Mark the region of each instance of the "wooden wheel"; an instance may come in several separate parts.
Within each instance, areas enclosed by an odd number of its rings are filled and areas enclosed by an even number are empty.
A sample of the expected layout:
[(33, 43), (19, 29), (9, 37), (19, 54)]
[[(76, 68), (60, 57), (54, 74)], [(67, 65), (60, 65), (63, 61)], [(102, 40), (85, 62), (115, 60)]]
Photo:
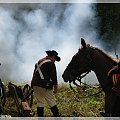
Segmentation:
[(24, 99), (27, 100), (28, 103), (31, 109), (33, 102), (33, 91), (31, 87), (27, 84), (26, 84), (23, 89), (23, 91)]
[(1, 80), (0, 78), (0, 103), (1, 101), (0, 105), (2, 110), (4, 106), (6, 101), (6, 89), (4, 85)]

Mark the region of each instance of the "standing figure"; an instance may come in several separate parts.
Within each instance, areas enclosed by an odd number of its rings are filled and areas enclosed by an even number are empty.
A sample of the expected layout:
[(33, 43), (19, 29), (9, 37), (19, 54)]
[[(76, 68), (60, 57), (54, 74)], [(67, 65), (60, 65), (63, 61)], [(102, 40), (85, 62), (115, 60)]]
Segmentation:
[(120, 104), (120, 62), (118, 62), (118, 64), (111, 69), (108, 73), (108, 77), (111, 81), (113, 85), (112, 91), (111, 92), (112, 96), (111, 105), (111, 116), (114, 117), (120, 117), (120, 108), (118, 107)]
[(59, 57), (57, 52), (54, 50), (49, 50), (47, 51), (46, 52), (47, 56), (39, 60), (35, 65), (35, 67), (32, 80), (31, 83), (31, 87), (33, 88), (34, 94), (37, 99), (37, 113), (38, 117), (43, 117), (44, 115), (44, 101), (45, 99), (50, 107), (51, 111), (52, 112), (54, 117), (58, 117), (60, 116), (56, 102), (54, 94), (57, 92), (58, 87), (57, 74), (56, 70), (55, 61), (60, 61), (60, 57)]
[(108, 74), (108, 78), (112, 84), (112, 90), (111, 88), (109, 96), (107, 96), (109, 100), (109, 107), (108, 105), (109, 109), (109, 112), (108, 113), (106, 112), (107, 113), (101, 112), (99, 113), (104, 117), (120, 117), (120, 108), (117, 106), (120, 106), (120, 63), (119, 61), (117, 65), (112, 67), (109, 71)]

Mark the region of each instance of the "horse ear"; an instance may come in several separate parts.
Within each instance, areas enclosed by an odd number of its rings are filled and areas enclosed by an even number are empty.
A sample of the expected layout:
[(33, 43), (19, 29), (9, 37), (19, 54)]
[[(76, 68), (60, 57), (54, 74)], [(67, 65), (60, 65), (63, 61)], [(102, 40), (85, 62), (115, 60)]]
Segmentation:
[(86, 48), (86, 43), (84, 39), (82, 38), (81, 37), (81, 42), (82, 48)]

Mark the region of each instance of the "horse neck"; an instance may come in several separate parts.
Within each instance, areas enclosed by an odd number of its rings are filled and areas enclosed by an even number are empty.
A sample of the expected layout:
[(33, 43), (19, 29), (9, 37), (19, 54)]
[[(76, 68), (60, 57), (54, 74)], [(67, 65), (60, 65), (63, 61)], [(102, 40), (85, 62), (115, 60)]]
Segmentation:
[(110, 82), (109, 82), (108, 78), (108, 74), (107, 76), (109, 70), (117, 63), (112, 59), (110, 58), (105, 54), (97, 50), (96, 51), (93, 57), (94, 58), (93, 63), (93, 70), (95, 73), (100, 84), (104, 91), (104, 88), (106, 91), (106, 88)]

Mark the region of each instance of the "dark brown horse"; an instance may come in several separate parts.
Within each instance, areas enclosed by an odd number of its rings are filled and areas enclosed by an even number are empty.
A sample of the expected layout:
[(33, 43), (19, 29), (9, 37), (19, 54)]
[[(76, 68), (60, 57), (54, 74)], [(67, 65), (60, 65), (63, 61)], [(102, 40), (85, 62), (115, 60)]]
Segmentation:
[[(78, 77), (79, 79), (81, 75), (85, 73), (89, 73), (91, 70), (94, 71), (101, 86), (105, 94), (105, 112), (109, 114), (111, 114), (113, 112), (111, 107), (114, 102), (113, 99), (114, 94), (110, 91), (112, 91), (112, 81), (108, 79), (108, 77), (107, 75), (109, 70), (115, 65), (117, 65), (117, 61), (116, 61), (111, 57), (107, 54), (101, 50), (99, 49), (86, 44), (85, 40), (81, 38), (81, 42), (82, 48), (80, 48), (76, 54), (75, 54), (65, 70), (62, 76), (65, 82), (70, 82), (75, 81)], [(120, 109), (120, 106), (118, 106), (119, 107)], [(119, 112), (120, 114), (120, 111)]]

